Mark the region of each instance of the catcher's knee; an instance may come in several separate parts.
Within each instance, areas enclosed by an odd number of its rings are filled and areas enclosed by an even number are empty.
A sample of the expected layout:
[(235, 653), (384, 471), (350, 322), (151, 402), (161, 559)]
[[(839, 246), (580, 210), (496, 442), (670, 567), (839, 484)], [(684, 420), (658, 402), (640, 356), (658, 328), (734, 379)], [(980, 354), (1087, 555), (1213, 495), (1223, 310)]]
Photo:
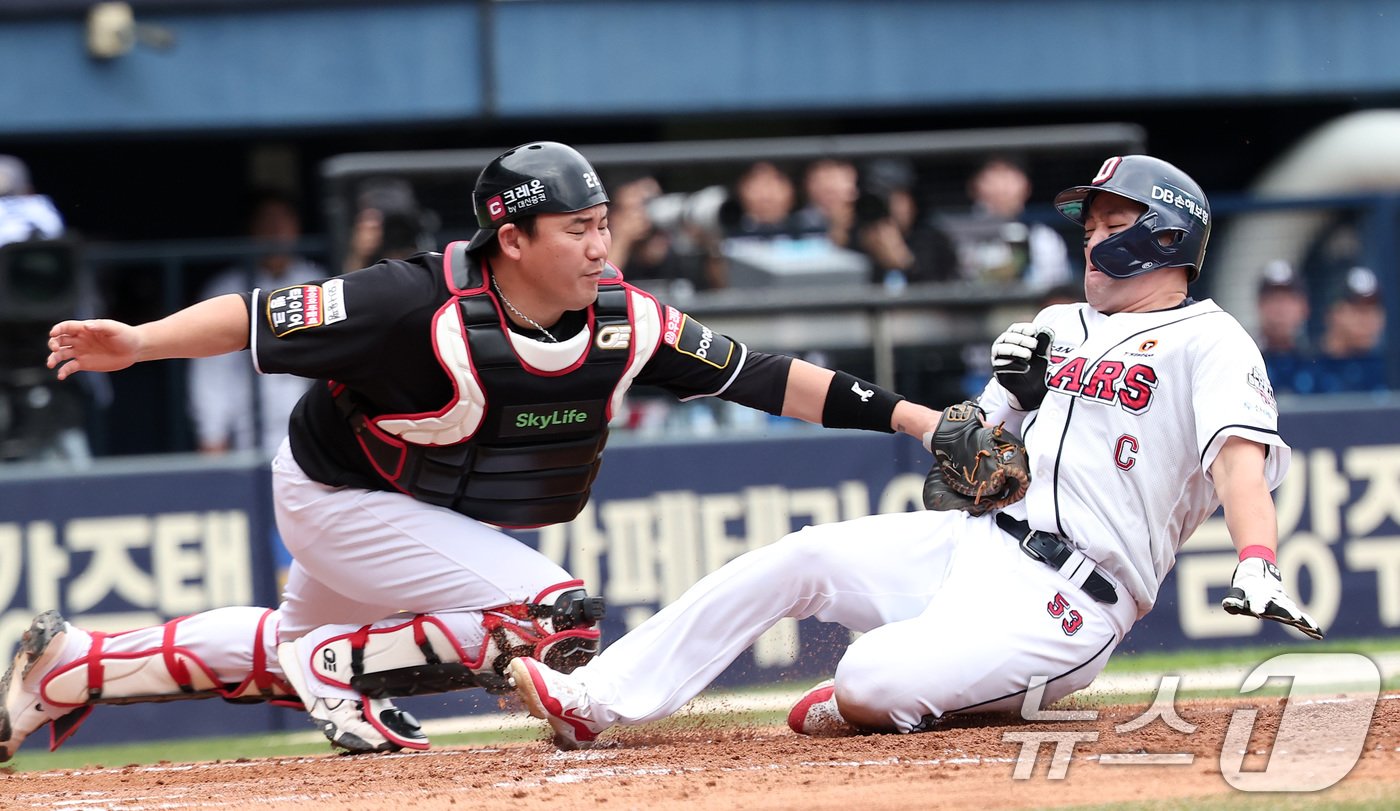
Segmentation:
[[(538, 602), (527, 605), (537, 630), (542, 633), (531, 657), (543, 662), (554, 670), (567, 673), (591, 660), (599, 652), (600, 632), (597, 627), (605, 615), (604, 597), (589, 596), (580, 581), (576, 586), (552, 593), (548, 591), (540, 596), (552, 595), (553, 603)], [(513, 655), (499, 663), (499, 671), (504, 673)]]
[(312, 650), (309, 665), (320, 681), (351, 689), (373, 698), (437, 693), (477, 686), (495, 694), (511, 690), (506, 674), (510, 661), (523, 655), (534, 658), (561, 672), (569, 672), (590, 660), (599, 651), (600, 635), (597, 625), (604, 617), (603, 597), (590, 597), (579, 580), (548, 587), (532, 600), (482, 610), (483, 641), (476, 648), (467, 649), (439, 617), (423, 613), (398, 624), (380, 628), (364, 627), (353, 633), (327, 639)]

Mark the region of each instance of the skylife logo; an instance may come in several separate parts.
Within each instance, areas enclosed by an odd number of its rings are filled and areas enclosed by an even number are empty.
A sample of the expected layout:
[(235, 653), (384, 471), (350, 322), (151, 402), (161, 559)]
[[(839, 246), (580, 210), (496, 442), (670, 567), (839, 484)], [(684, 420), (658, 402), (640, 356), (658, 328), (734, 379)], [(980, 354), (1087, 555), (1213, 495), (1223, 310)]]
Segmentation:
[(539, 403), (508, 407), (500, 414), (499, 431), (501, 437), (527, 437), (571, 434), (576, 435), (603, 429), (607, 411), (607, 402), (603, 400), (575, 400), (550, 403)]
[(516, 415), (515, 420), (516, 429), (537, 430), (541, 431), (556, 427), (575, 426), (585, 424), (589, 419), (588, 413), (579, 409), (570, 408), (556, 410), (547, 413), (523, 412)]

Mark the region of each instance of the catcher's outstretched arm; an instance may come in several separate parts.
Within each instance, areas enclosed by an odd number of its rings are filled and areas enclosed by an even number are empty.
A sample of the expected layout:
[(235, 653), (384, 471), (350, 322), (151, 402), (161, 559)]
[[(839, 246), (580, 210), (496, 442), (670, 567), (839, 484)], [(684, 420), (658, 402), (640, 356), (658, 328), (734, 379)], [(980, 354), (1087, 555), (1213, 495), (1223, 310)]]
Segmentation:
[(77, 371), (116, 371), (146, 360), (205, 357), (236, 351), (247, 345), (249, 332), (249, 306), (241, 295), (231, 294), (202, 301), (159, 320), (135, 326), (108, 319), (73, 320), (61, 322), (50, 329), (48, 367), (58, 369), (58, 377), (61, 381)]
[(926, 437), (931, 437), (942, 417), (942, 412), (912, 402), (904, 399), (896, 406), (893, 417), (892, 426), (895, 431), (906, 434), (917, 439), (927, 447)]
[(903, 433), (922, 441), (925, 433), (935, 430), (941, 416), (939, 412), (915, 403), (843, 372), (835, 372), (795, 358), (788, 372), (782, 415), (832, 427), (859, 428)]
[(833, 371), (799, 359), (793, 359), (789, 368), (781, 415), (820, 424), (825, 399), (835, 374)]

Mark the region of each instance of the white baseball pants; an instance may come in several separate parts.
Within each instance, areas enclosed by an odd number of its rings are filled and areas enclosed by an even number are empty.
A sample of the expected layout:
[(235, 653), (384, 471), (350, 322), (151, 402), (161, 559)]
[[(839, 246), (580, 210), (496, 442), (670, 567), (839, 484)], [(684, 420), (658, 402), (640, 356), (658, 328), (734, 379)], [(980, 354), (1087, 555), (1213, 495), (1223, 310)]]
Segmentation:
[(638, 724), (670, 715), (697, 694), (778, 619), (814, 617), (865, 633), (846, 650), (835, 673), (838, 704), (860, 708), (863, 717), (887, 718), (889, 730), (911, 732), (948, 713), (1018, 710), (1034, 677), (1047, 678), (1042, 699), (1046, 705), (1091, 683), (1136, 618), (1136, 603), (1124, 592), (1112, 607), (1095, 601), (1051, 568), (1030, 558), (989, 517), (973, 518), (963, 513), (917, 512), (870, 517), (805, 529), (737, 558), (699, 581), (675, 602), (605, 649), (596, 659), (573, 673), (589, 691), (590, 718), (608, 724)]

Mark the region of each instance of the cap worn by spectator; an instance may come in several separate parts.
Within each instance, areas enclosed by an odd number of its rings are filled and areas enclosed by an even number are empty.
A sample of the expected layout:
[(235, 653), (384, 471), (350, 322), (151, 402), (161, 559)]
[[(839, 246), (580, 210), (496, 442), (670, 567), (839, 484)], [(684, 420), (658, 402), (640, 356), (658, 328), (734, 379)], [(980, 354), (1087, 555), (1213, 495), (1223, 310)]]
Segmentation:
[(870, 191), (887, 194), (892, 191), (913, 189), (917, 180), (914, 168), (907, 160), (895, 158), (878, 158), (868, 162), (860, 169), (860, 179), (864, 187)]
[(1350, 269), (1347, 273), (1345, 279), (1345, 291), (1344, 298), (1351, 302), (1359, 304), (1380, 304), (1380, 293), (1379, 282), (1375, 273), (1370, 268), (1358, 266)]
[(1276, 259), (1265, 265), (1259, 281), (1258, 294), (1261, 296), (1270, 292), (1282, 292), (1305, 293), (1300, 277), (1288, 261), (1281, 259)]
[(25, 195), (30, 194), (32, 190), (30, 179), (27, 167), (19, 158), (9, 155), (0, 155), (0, 196)]
[(418, 205), (411, 184), (402, 179), (378, 177), (366, 180), (359, 188), (358, 201), (360, 208), (371, 208), (382, 211), (417, 213)]
[(45, 195), (35, 193), (28, 168), (22, 160), (14, 156), (0, 154), (0, 245), (35, 239), (57, 239), (64, 233), (63, 219), (51, 199)]

